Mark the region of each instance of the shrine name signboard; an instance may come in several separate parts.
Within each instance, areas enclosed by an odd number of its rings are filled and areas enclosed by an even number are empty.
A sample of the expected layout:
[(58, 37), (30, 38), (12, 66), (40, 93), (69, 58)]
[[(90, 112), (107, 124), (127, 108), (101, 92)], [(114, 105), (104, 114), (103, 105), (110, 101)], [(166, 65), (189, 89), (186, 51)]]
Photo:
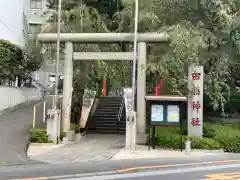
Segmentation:
[(190, 65), (189, 67), (188, 82), (189, 82), (188, 86), (189, 90), (188, 103), (188, 135), (191, 136), (197, 136), (202, 137), (203, 131), (203, 68), (202, 66), (198, 66)]

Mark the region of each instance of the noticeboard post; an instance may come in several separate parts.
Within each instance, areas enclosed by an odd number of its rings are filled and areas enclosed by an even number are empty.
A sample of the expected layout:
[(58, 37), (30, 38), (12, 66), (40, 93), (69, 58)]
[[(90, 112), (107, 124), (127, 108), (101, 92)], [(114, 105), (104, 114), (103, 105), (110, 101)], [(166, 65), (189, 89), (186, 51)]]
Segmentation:
[[(155, 149), (155, 130), (156, 126), (179, 126), (180, 128), (180, 134), (181, 152), (183, 148), (182, 146), (183, 142), (182, 136), (183, 132), (183, 119), (186, 119), (187, 105), (187, 98), (182, 96), (146, 96), (145, 98), (147, 102), (147, 112), (149, 121), (148, 132), (148, 147), (150, 151), (150, 147), (152, 144), (152, 149)], [(152, 128), (152, 137), (151, 139), (150, 131)]]

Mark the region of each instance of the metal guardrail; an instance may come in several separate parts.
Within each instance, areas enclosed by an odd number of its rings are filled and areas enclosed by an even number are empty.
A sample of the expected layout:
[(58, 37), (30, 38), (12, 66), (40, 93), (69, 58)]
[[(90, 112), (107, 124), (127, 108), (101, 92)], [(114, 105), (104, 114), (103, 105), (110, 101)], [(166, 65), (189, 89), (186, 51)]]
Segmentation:
[(121, 106), (118, 113), (118, 122), (120, 122), (123, 110), (124, 104), (124, 99), (123, 97), (121, 104)]

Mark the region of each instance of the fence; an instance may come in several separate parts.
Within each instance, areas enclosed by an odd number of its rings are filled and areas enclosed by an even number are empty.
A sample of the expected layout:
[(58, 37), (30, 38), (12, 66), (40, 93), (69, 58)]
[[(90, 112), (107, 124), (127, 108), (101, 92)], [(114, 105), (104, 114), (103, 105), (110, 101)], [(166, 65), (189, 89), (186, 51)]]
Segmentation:
[(22, 88), (10, 87), (0, 86), (0, 92), (1, 96), (0, 101), (1, 99), (0, 107), (0, 111), (2, 111), (6, 109), (11, 108), (15, 106), (29, 101), (36, 100), (40, 100), (42, 97), (42, 92), (39, 90), (35, 88)]

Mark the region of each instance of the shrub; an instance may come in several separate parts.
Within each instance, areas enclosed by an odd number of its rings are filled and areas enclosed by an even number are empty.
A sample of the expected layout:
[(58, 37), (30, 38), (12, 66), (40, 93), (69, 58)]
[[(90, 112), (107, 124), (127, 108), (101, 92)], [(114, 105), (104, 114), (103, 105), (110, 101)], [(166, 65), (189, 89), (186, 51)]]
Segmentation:
[(71, 123), (70, 125), (70, 129), (73, 130), (78, 131), (79, 130), (79, 126), (76, 124)]
[(232, 152), (239, 153), (240, 151), (240, 129), (238, 125), (234, 126), (235, 125), (214, 125), (215, 135), (213, 138), (221, 143), (224, 150), (224, 151), (228, 152)]
[(215, 131), (214, 126), (208, 123), (204, 123), (203, 128), (203, 137), (212, 138), (214, 138), (216, 132)]
[(34, 143), (48, 143), (53, 142), (48, 140), (47, 132), (46, 128), (32, 128), (30, 131), (30, 141)]
[(195, 149), (203, 149), (210, 150), (221, 149), (221, 144), (217, 141), (213, 139), (209, 138), (204, 138), (194, 137), (190, 137), (191, 145), (192, 148)]
[[(181, 140), (180, 131), (179, 127), (158, 127), (156, 133), (157, 131), (156, 138), (156, 144), (161, 147), (174, 148), (174, 149), (179, 148), (181, 148)], [(191, 141), (191, 147), (194, 149), (209, 149), (207, 150), (214, 149), (219, 149), (221, 148), (221, 144), (217, 141), (213, 139), (209, 138), (190, 137), (189, 138)], [(184, 143), (187, 139), (187, 136), (183, 136), (182, 148), (183, 146), (184, 148)]]

